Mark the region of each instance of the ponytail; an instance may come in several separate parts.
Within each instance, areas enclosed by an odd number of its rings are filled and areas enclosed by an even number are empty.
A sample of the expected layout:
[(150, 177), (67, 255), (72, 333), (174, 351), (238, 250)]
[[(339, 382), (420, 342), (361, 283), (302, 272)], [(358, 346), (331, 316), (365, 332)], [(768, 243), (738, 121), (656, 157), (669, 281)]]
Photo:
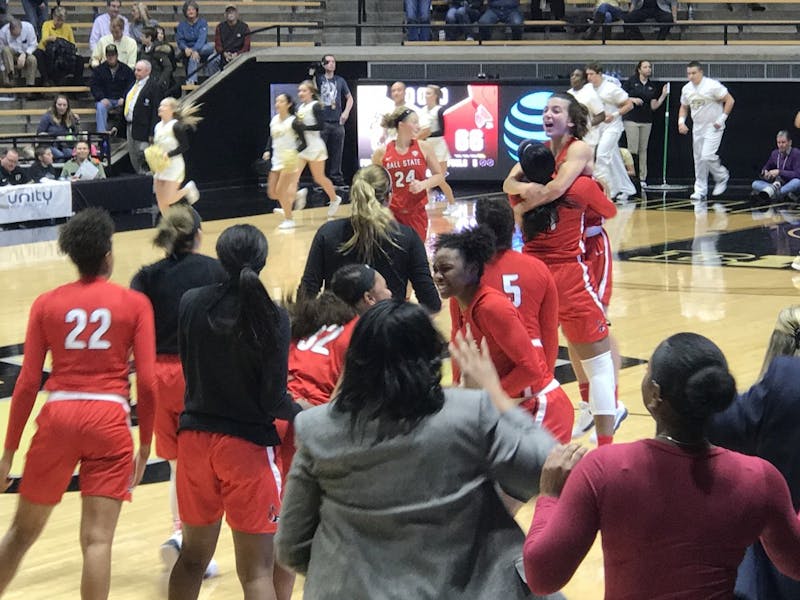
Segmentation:
[(382, 203), (379, 198), (384, 198), (391, 192), (391, 180), (386, 170), (376, 164), (360, 169), (355, 175), (350, 189), (351, 211), (351, 224), (354, 232), (352, 237), (339, 246), (338, 251), (343, 255), (353, 251), (360, 262), (373, 263), (377, 254), (382, 249), (382, 244), (387, 243), (399, 248), (392, 236), (396, 223), (392, 214)]

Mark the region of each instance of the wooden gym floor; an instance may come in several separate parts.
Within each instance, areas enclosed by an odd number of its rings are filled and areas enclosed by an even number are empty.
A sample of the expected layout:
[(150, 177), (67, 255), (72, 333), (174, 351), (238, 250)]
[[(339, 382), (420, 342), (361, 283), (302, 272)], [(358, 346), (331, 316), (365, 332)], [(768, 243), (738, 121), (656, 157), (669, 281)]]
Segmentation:
[[(616, 436), (618, 441), (629, 441), (653, 435), (653, 424), (641, 406), (639, 386), (650, 354), (658, 342), (674, 332), (693, 331), (709, 336), (723, 348), (741, 389), (751, 386), (760, 369), (764, 352), (778, 310), (799, 300), (800, 275), (788, 267), (800, 248), (800, 211), (787, 206), (753, 215), (742, 202), (726, 201), (724, 211), (709, 208), (707, 215), (695, 215), (688, 201), (657, 196), (644, 205), (621, 207), (618, 217), (607, 224), (615, 253), (614, 290), (609, 316), (623, 356), (630, 358), (619, 375), (619, 395), (631, 412)], [(74, 279), (74, 268), (56, 251), (55, 228), (0, 233), (0, 263), (4, 292), (0, 316), (0, 426), (4, 435), (11, 388), (22, 350), (12, 347), (23, 343), (29, 307), (37, 294)], [(139, 486), (123, 509), (115, 540), (111, 595), (116, 600), (161, 598), (166, 584), (157, 549), (171, 532), (166, 482)], [(69, 491), (55, 511), (43, 535), (25, 559), (5, 598), (29, 600), (78, 597), (81, 561), (78, 543), (79, 495)], [(290, 232), (278, 232), (279, 217), (268, 215), (205, 222), (203, 251), (211, 255), (218, 236), (224, 228), (243, 220), (259, 227), (269, 236), (270, 253), (263, 279), (270, 293), (278, 297), (298, 284), (310, 242), (317, 227), (325, 220), (325, 208), (297, 212), (298, 229)], [(114, 243), (115, 269), (112, 280), (126, 286), (138, 268), (161, 257), (151, 244), (152, 228), (115, 234)], [(229, 532), (224, 525), (216, 555), (221, 574), (204, 583), (200, 598), (219, 600), (241, 598)], [(592, 600), (603, 597), (602, 558), (598, 541), (564, 592), (571, 599)], [(441, 216), (442, 206), (430, 212), (432, 234), (467, 225), (473, 207), (465, 202), (458, 220)], [(0, 528), (7, 528), (17, 503), (15, 494), (0, 496)], [(567, 366), (557, 373), (574, 403), (580, 397)], [(527, 530), (533, 511), (530, 503), (518, 515), (519, 524)], [(436, 319), (443, 332), (449, 332), (448, 313), (444, 309)], [(19, 451), (12, 473), (20, 475), (25, 451)], [(302, 580), (298, 580), (293, 597), (302, 598)], [(34, 427), (30, 418), (23, 449)], [(343, 206), (338, 216), (345, 216), (350, 208)]]

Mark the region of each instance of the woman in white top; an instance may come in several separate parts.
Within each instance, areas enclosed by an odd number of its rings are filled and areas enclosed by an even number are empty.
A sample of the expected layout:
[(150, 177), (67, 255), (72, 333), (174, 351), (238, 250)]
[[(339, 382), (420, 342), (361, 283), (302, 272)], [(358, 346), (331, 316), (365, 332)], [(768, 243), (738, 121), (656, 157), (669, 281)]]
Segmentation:
[[(427, 140), (429, 148), (433, 150), (440, 165), (440, 172), (447, 175), (447, 162), (451, 156), (444, 135), (444, 123), (442, 109), (439, 103), (442, 98), (441, 87), (431, 84), (426, 87), (426, 106), (418, 112), (420, 120), (421, 129), (418, 138)], [(444, 211), (443, 215), (451, 215), (455, 213), (456, 206), (452, 188), (443, 180), (439, 186), (446, 198), (448, 205)]]
[(297, 173), (300, 163), (298, 150), (305, 149), (306, 144), (303, 135), (303, 130), (295, 116), (295, 105), (291, 97), (283, 93), (277, 96), (275, 102), (276, 115), (270, 121), (270, 141), (263, 155), (264, 160), (271, 160), (271, 169), (269, 174), (267, 196), (279, 202), (281, 208), (274, 208), (273, 213), (284, 215), (284, 220), (277, 228), (284, 230), (296, 228), (292, 213), (298, 178)]
[[(299, 179), (306, 165), (308, 166), (313, 178), (314, 182), (322, 187), (329, 199), (329, 205), (328, 216), (334, 216), (341, 202), (341, 198), (336, 195), (334, 186), (331, 181), (325, 174), (325, 163), (328, 157), (327, 149), (320, 133), (323, 121), (322, 110), (317, 90), (313, 82), (305, 79), (298, 87), (298, 98), (301, 102), (296, 111), (296, 117), (303, 126), (306, 147), (299, 155), (298, 167), (296, 174)], [(300, 200), (304, 204), (305, 196)]]
[(172, 96), (163, 99), (159, 105), (158, 114), (161, 120), (155, 127), (153, 144), (162, 154), (159, 160), (160, 164), (156, 166), (149, 156), (148, 161), (154, 172), (154, 188), (158, 206), (162, 216), (170, 206), (185, 198), (192, 205), (199, 199), (199, 192), (195, 183), (189, 180), (184, 187), (180, 187), (185, 178), (185, 163), (182, 155), (189, 149), (188, 131), (195, 128), (201, 119), (197, 114), (200, 107), (190, 103), (183, 105)]

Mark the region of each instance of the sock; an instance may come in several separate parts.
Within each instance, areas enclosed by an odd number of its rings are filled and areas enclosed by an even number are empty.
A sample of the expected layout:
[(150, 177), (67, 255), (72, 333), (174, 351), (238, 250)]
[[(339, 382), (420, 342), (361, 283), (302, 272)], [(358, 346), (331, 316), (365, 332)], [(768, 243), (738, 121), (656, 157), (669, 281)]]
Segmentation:
[(615, 385), (614, 390), (615, 408), (618, 407), (619, 402), (618, 401), (618, 385)]
[(589, 393), (590, 385), (587, 381), (586, 383), (579, 383), (579, 388), (580, 396), (582, 401), (588, 404), (589, 400)]
[(609, 445), (613, 443), (613, 440), (614, 436), (612, 435), (608, 436), (598, 435), (598, 442), (597, 440), (598, 446)]

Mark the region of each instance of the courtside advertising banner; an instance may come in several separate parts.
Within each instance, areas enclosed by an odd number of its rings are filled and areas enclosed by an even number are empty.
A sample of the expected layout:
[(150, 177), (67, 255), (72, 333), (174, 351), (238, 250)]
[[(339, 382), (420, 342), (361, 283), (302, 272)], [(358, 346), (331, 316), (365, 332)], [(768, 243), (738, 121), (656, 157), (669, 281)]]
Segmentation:
[(61, 218), (72, 216), (72, 191), (70, 182), (52, 182), (20, 185), (9, 185), (0, 187), (0, 223), (16, 223), (28, 221)]

